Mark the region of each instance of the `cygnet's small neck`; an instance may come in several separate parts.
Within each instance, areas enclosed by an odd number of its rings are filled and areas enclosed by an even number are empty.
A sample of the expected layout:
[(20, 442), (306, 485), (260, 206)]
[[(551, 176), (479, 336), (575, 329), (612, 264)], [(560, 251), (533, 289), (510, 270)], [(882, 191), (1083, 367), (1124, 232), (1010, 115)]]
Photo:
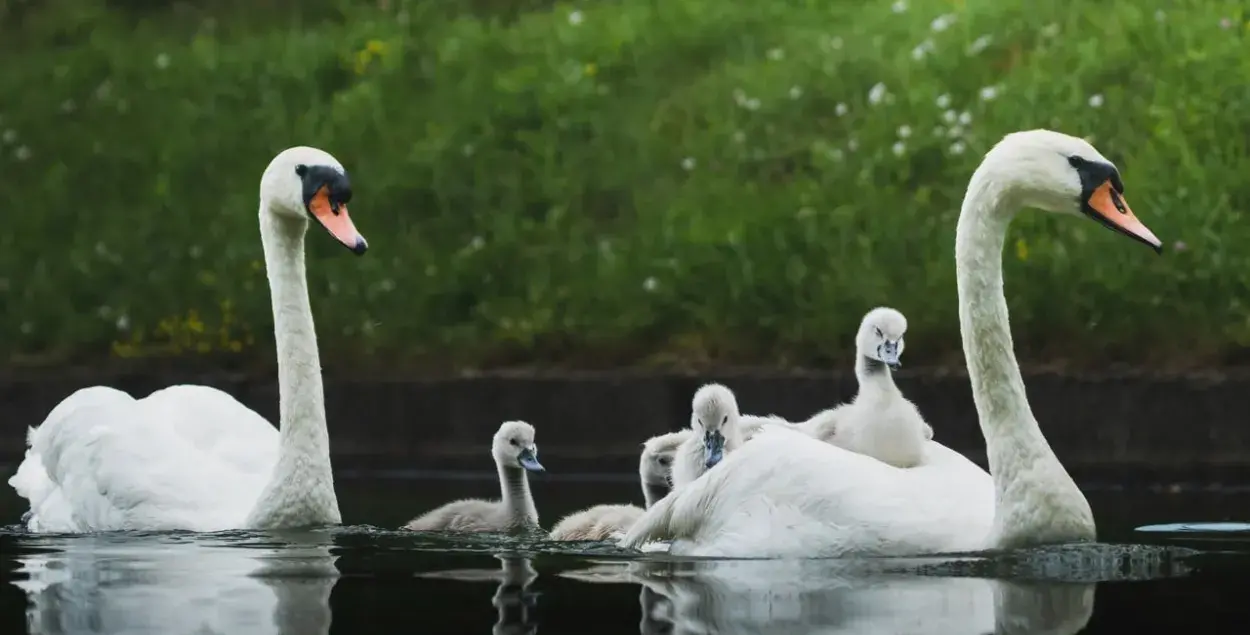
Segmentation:
[(646, 481), (642, 481), (642, 488), (644, 496), (645, 507), (650, 508), (658, 501), (665, 497), (669, 493), (670, 489), (668, 485)]
[(859, 395), (893, 394), (899, 392), (894, 382), (891, 371), (886, 364), (865, 354), (860, 354), (855, 365), (855, 372), (859, 387)]
[(538, 516), (528, 481), (528, 476), (525, 470), (518, 466), (508, 465), (497, 459), (497, 468), (500, 480), (502, 501), (510, 521), (514, 527), (531, 526), (538, 526)]

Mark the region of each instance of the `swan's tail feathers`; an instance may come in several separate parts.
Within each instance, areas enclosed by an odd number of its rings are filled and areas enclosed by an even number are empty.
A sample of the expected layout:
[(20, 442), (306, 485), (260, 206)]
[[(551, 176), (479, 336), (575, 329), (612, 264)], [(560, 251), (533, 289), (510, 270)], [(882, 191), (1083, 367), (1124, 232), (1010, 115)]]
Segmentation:
[(675, 503), (678, 497), (674, 491), (650, 507), (628, 530), (618, 543), (621, 548), (640, 549), (644, 543), (666, 540), (674, 536), (673, 522)]

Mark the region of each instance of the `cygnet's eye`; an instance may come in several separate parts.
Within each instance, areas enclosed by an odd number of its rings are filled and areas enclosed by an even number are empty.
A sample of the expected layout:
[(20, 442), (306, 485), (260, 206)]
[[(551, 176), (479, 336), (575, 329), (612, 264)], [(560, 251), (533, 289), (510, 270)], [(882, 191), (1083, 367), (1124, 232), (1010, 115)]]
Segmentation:
[(510, 439), (510, 444), (513, 446), (519, 446), (519, 442), (515, 438), (511, 438), (513, 439)]
[(874, 330), (877, 337), (882, 338), (884, 338), (883, 333), (879, 327), (874, 327)]
[(658, 463), (662, 466), (667, 466), (670, 464), (671, 460), (669, 457), (663, 456), (658, 458)]
[(722, 425), (728, 424), (727, 423), (728, 419), (728, 415), (724, 415), (722, 419)]

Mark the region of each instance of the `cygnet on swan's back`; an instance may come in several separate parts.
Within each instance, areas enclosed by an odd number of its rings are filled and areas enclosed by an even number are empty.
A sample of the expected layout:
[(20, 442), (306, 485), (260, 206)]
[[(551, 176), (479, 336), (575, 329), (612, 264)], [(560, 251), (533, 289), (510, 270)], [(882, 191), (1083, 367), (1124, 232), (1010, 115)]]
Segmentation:
[[(551, 539), (561, 541), (576, 541), (607, 540), (627, 530), (645, 510), (633, 505), (607, 504), (594, 506), (571, 514), (560, 520), (551, 531)], [(639, 474), (646, 506), (650, 507), (670, 490), (670, 474), (673, 455), (680, 443), (693, 433), (688, 429), (668, 433), (651, 438), (643, 444), (639, 465)]]
[(722, 384), (706, 384), (697, 390), (692, 400), (691, 429), (694, 433), (680, 445), (674, 457), (672, 479), (674, 491), (695, 480), (722, 460), (724, 455), (737, 449), (743, 444), (739, 409), (734, 393)]
[(524, 421), (510, 421), (502, 424), (493, 439), (492, 452), (498, 471), (502, 494), (501, 500), (466, 499), (448, 503), (414, 519), (405, 525), (404, 529), (420, 531), (517, 532), (540, 531), (538, 515), (528, 484), (527, 472), (542, 472), (545, 468), (538, 462), (534, 428)]
[(863, 319), (856, 338), (857, 356), (855, 370), (859, 385), (857, 396), (849, 403), (822, 411), (796, 427), (813, 437), (901, 468), (913, 467), (924, 462), (926, 444), (933, 436), (932, 427), (926, 423), (916, 407), (904, 397), (893, 381), (891, 370), (900, 367), (907, 321), (899, 311), (881, 306), (867, 313)]

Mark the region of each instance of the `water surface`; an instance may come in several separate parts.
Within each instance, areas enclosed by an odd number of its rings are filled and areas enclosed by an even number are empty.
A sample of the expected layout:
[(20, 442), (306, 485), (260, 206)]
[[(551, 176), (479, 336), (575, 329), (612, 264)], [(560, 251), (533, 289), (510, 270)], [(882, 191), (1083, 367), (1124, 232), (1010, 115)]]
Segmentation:
[[(1224, 533), (1176, 535), (1132, 532), (1135, 526), (1166, 522), (1236, 520), (1250, 505), (1250, 494), (1243, 488), (1175, 485), (1130, 487), (1083, 483), (1106, 544), (1045, 549), (992, 558), (954, 558), (785, 561), (679, 561), (661, 556), (639, 557), (608, 545), (520, 542), (500, 537), (421, 535), (388, 530), (421, 511), (456, 497), (496, 493), (491, 474), (365, 475), (340, 475), (337, 485), (347, 527), (302, 532), (191, 534), (106, 534), (76, 537), (34, 536), (11, 530), (0, 533), (0, 633), (63, 634), (353, 634), (370, 632), (599, 634), (624, 633), (879, 633), (1042, 634), (1203, 631), (1244, 633), (1250, 614), (1242, 583), (1250, 577), (1250, 536)], [(547, 475), (534, 481), (535, 495), (546, 527), (568, 511), (597, 502), (629, 501), (640, 497), (628, 476)], [(23, 510), (7, 490), (0, 499), (0, 524), (17, 520)]]

